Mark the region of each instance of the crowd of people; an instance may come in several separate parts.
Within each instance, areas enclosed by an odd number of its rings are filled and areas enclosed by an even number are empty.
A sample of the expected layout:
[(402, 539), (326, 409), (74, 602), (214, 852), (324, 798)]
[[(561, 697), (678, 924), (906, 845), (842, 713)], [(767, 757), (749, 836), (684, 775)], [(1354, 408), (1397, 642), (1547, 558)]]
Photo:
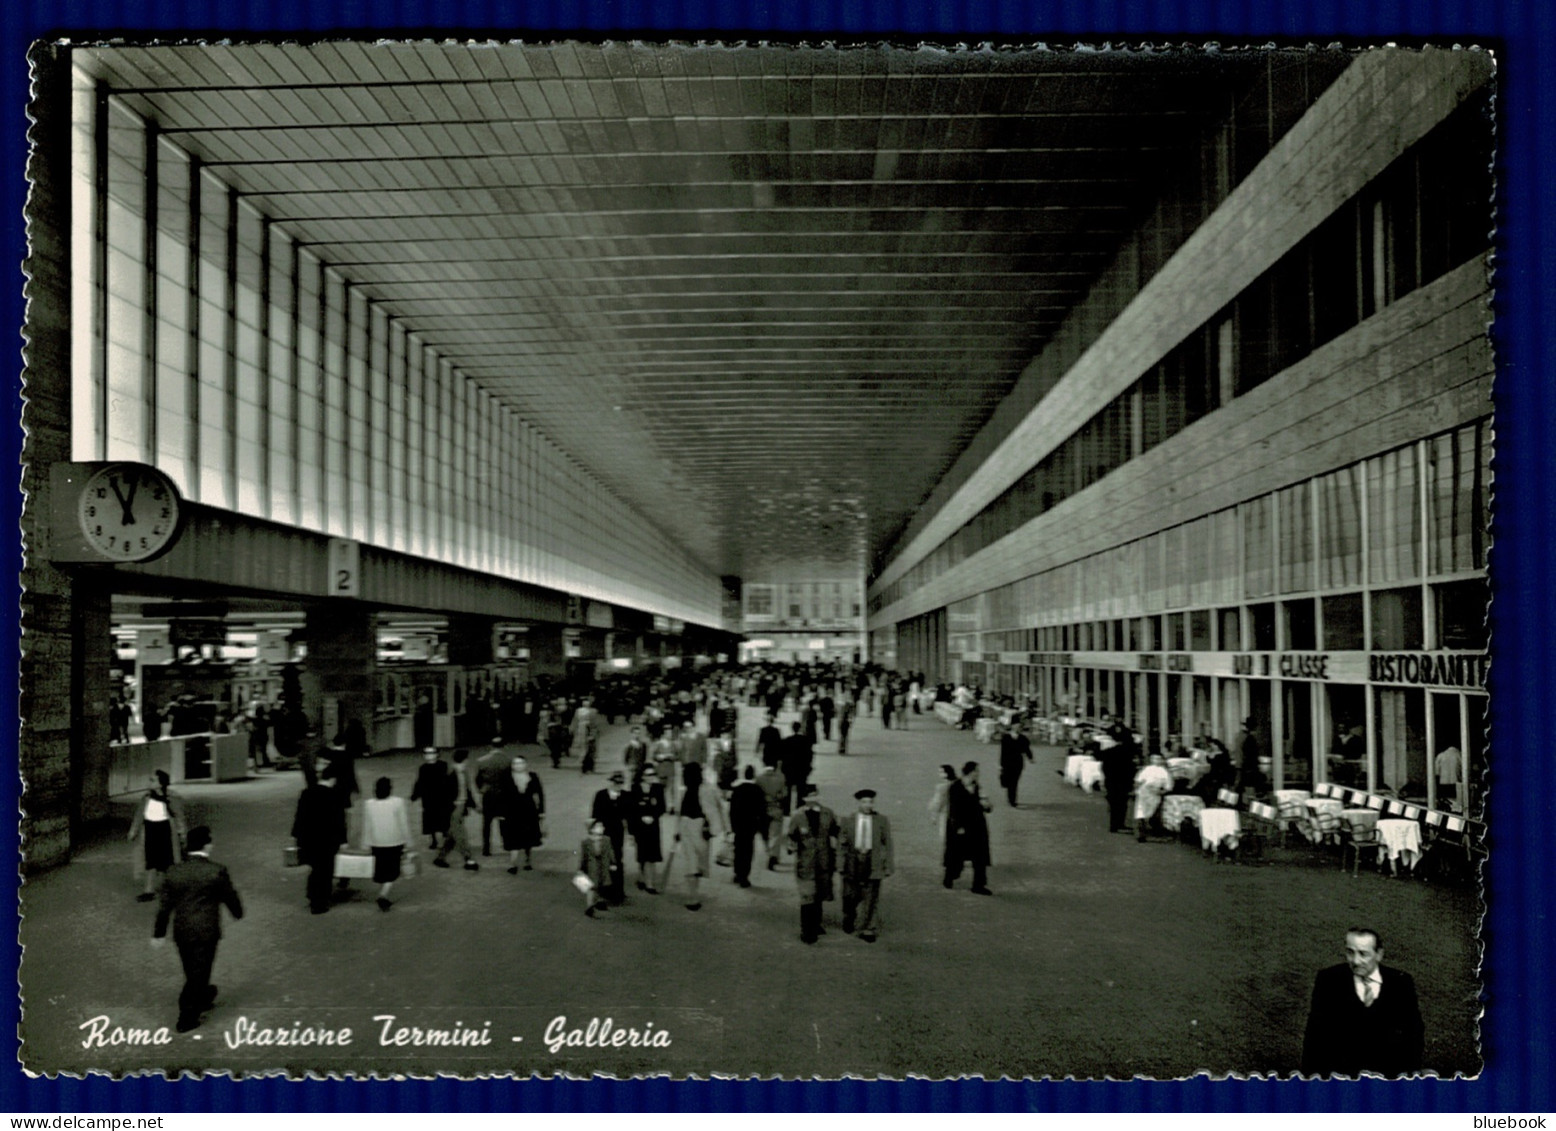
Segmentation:
[[(591, 919), (627, 901), (628, 841), (640, 895), (657, 896), (671, 885), (675, 861), (681, 861), (684, 907), (694, 913), (702, 908), (701, 887), (721, 864), (731, 868), (733, 883), (749, 888), (760, 841), (769, 871), (791, 860), (802, 942), (813, 944), (825, 933), (824, 905), (841, 897), (841, 929), (868, 943), (879, 938), (881, 889), (898, 864), (890, 819), (875, 809), (876, 789), (858, 788), (850, 814), (828, 805), (812, 775), (819, 742), (846, 757), (850, 728), (869, 714), (891, 729), (939, 701), (957, 706), (956, 723), (972, 725), (961, 710), (971, 691), (981, 718), (987, 703), (970, 688), (929, 687), (912, 673), (758, 668), (613, 690), (612, 707), (633, 706), (619, 768), (609, 767), (588, 805), (570, 879)], [(424, 837), (433, 867), (480, 871), (482, 859), (505, 852), (508, 874), (533, 870), (533, 851), (547, 841), (547, 793), (524, 748), (540, 744), (556, 768), (574, 758), (581, 774), (596, 772), (602, 734), (599, 689), (550, 689), (534, 696), (536, 728), (529, 744), (493, 737), (485, 751), (425, 749), (408, 797), (397, 796), (390, 776), (377, 777), (370, 798), (360, 799), (356, 763), (369, 752), (361, 723), (350, 722), (322, 751), (301, 763), (305, 780), (290, 827), (311, 913), (325, 914), (356, 877), (376, 884), (375, 903), (385, 913), (394, 907), (393, 890)], [(209, 862), (210, 829), (184, 830), (182, 808), (160, 772), (137, 809), (131, 832), (146, 879), (141, 900), (160, 899), (156, 937), (173, 922), (187, 976), (178, 1011), (180, 1032), (197, 1026), (216, 998), (210, 979), (222, 904), (237, 918), (242, 909), (226, 870)], [(1304, 1058), (1314, 1071), (1352, 1071), (1355, 1049), (1330, 1057), (1330, 1029), (1355, 1023), (1396, 1029), (1399, 1070), (1419, 1062), (1419, 1014), (1411, 1008), (1409, 976), (1380, 966), (1377, 933), (1361, 927), (1347, 935), (1348, 972), (1355, 976), (1355, 995), (1341, 992), (1344, 966), (1320, 975)], [(978, 761), (944, 765), (926, 808), (940, 838), (943, 887), (951, 889), (969, 869), (972, 893), (988, 896), (992, 800), (981, 785)], [(1134, 830), (1144, 838), (1165, 796), (1186, 786), (1154, 751), (1143, 757), (1139, 738), (1118, 719), (1082, 734), (1078, 749), (1101, 760), (1111, 831), (1128, 831), (1127, 808), (1134, 802)], [(1019, 779), (1034, 759), (1025, 709), (998, 711), (999, 785), (1009, 806), (1019, 807)], [(1207, 741), (1198, 791), (1258, 785), (1256, 741), (1248, 725), (1236, 744), (1249, 761), (1239, 766), (1226, 748)], [(735, 747), (739, 712), (753, 707), (763, 715), (747, 765)], [(419, 807), (419, 829), (412, 831), (412, 806)], [(1396, 990), (1381, 997), (1380, 978)]]

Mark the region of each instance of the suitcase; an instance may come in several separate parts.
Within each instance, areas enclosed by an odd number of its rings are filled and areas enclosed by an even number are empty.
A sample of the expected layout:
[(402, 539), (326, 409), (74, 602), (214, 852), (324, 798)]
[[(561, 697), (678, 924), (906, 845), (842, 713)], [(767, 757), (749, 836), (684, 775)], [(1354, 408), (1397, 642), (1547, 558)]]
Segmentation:
[(374, 869), (374, 859), (372, 855), (350, 852), (341, 852), (336, 855), (334, 863), (334, 876), (339, 879), (356, 879), (371, 880)]

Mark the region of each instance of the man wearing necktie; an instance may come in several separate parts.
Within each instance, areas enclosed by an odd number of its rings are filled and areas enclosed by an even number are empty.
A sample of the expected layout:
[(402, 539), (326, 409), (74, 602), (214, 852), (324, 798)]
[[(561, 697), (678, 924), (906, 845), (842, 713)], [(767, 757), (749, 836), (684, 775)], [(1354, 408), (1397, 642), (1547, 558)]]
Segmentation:
[(867, 942), (874, 942), (879, 932), (879, 895), (882, 880), (893, 872), (893, 848), (888, 817), (874, 812), (875, 790), (864, 788), (854, 793), (858, 802), (857, 813), (842, 822), (839, 838), (843, 892), (843, 931), (851, 934), (857, 925), (858, 937)]
[(836, 863), (836, 845), (841, 833), (838, 821), (832, 811), (821, 804), (814, 783), (800, 785), (802, 805), (790, 821), (789, 836), (795, 855), (794, 868), (800, 902), (801, 940), (812, 945), (825, 930), (822, 925), (822, 905), (833, 898), (833, 874)]
[(1351, 928), (1346, 935), (1346, 962), (1321, 971), (1316, 978), (1304, 1041), (1301, 1068), (1304, 1075), (1357, 1077), (1366, 1072), (1395, 1077), (1421, 1071), (1425, 1032), (1412, 977), (1405, 972), (1381, 964), (1383, 949), (1377, 932), (1370, 928)]

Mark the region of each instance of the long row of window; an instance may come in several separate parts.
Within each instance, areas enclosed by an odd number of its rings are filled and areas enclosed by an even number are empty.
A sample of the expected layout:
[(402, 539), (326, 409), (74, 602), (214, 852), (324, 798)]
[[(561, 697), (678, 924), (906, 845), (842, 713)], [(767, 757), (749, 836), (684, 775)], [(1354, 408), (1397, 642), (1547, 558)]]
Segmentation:
[(144, 461), (166, 470), (193, 501), (493, 574), (704, 623), (721, 623), (720, 582), (529, 424), (472, 383), (336, 271), (78, 71), (74, 100), (72, 429), (74, 458)]
[(1489, 418), (1440, 434), (1071, 563), (954, 603), (946, 609), (947, 651), (965, 653), (1029, 651), (1484, 649), (1486, 531), (1490, 481), (1491, 432)]
[(1194, 331), (1127, 389), (926, 557), (870, 599), (870, 612), (880, 611), (1240, 395), (1246, 393), (1393, 302), (1488, 249), (1490, 235), (1491, 169), (1485, 103), (1476, 98), (1450, 116), (1251, 284), (1228, 307)]

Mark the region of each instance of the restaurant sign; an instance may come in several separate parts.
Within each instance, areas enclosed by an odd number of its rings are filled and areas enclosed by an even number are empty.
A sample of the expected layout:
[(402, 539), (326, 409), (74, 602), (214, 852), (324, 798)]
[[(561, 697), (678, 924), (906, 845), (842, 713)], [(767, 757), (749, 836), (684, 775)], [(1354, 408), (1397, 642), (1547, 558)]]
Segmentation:
[(1422, 653), (1373, 653), (1369, 659), (1369, 678), (1373, 683), (1406, 684), (1423, 686), (1485, 689), (1489, 657), (1484, 654)]

